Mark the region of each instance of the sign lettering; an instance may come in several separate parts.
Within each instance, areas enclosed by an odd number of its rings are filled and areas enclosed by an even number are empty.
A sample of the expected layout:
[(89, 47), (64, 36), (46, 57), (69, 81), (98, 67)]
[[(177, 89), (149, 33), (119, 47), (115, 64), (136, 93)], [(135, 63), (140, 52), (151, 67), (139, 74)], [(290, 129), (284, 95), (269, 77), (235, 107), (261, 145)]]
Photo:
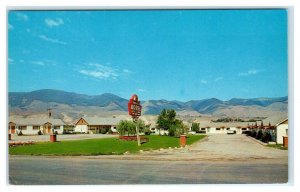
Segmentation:
[(142, 107), (140, 104), (140, 101), (138, 101), (138, 97), (135, 93), (130, 99), (128, 103), (128, 109), (129, 115), (130, 115), (134, 118), (139, 117), (141, 115), (141, 111)]

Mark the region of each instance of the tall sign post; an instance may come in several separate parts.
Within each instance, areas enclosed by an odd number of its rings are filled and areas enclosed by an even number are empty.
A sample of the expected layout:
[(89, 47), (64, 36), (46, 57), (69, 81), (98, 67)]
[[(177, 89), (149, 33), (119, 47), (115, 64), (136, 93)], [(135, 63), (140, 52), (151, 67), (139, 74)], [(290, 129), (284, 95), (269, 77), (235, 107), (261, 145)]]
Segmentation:
[[(133, 122), (137, 123), (137, 121), (140, 115), (141, 115), (141, 111), (142, 107), (140, 104), (140, 100), (139, 102), (138, 97), (136, 94), (133, 94), (130, 99), (128, 103), (128, 111), (130, 116), (131, 114), (133, 121)], [(136, 134), (137, 138), (138, 146), (141, 146), (139, 132), (139, 128), (136, 124)]]

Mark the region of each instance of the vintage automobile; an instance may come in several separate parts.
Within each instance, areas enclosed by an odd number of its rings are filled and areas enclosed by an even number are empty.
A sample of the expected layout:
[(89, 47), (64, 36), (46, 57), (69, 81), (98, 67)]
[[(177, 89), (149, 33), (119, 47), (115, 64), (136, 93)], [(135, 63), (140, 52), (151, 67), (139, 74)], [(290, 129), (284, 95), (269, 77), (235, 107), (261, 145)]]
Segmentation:
[(193, 131), (188, 131), (188, 134), (193, 135), (195, 135), (197, 133)]
[(236, 131), (234, 130), (227, 130), (227, 134), (236, 134)]

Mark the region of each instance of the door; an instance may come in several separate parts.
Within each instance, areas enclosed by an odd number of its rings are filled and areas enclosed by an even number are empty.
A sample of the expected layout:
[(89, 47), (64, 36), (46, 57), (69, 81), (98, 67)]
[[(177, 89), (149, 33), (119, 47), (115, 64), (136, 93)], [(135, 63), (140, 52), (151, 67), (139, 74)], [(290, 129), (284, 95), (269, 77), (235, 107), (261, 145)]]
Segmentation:
[(51, 126), (49, 125), (47, 125), (47, 133), (50, 133), (51, 131)]
[(11, 126), (11, 134), (15, 134), (15, 126)]

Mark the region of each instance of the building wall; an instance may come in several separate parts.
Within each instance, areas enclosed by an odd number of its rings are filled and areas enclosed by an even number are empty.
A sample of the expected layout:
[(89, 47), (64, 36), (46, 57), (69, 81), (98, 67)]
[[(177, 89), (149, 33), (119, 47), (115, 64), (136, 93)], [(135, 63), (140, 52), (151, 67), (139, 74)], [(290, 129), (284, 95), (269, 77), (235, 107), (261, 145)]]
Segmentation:
[(157, 128), (155, 128), (154, 133), (154, 135), (168, 135), (169, 132), (166, 130), (161, 129)]
[[(247, 128), (246, 130), (242, 130), (242, 128), (232, 127), (227, 128), (229, 127), (222, 128), (224, 127), (220, 128), (216, 127), (208, 127), (210, 128), (205, 128), (206, 132), (206, 133), (211, 134), (227, 134), (227, 129), (236, 131), (237, 134), (242, 134), (243, 131), (250, 130)], [(204, 131), (201, 128), (199, 129), (202, 131)]]
[(31, 125), (27, 125), (25, 126), (18, 126), (16, 133), (19, 133), (21, 131), (23, 135), (37, 135), (39, 131), (42, 131), (43, 130), (43, 126), (35, 126)]
[(8, 128), (8, 133), (11, 134), (16, 134), (17, 128), (16, 124), (11, 122), (10, 121)]
[(54, 131), (57, 131), (58, 134), (62, 134), (63, 132), (63, 130), (64, 126), (62, 125), (58, 126), (53, 126), (55, 127)]
[(288, 124), (280, 124), (280, 125), (276, 127), (276, 143), (279, 144), (283, 144), (283, 136), (288, 136)]
[(86, 125), (76, 125), (74, 129), (74, 132), (83, 133), (88, 133), (88, 126)]
[(210, 128), (206, 128), (206, 133), (211, 134), (222, 134), (227, 133), (227, 132), (226, 128), (221, 127), (223, 128), (215, 127), (208, 127)]

